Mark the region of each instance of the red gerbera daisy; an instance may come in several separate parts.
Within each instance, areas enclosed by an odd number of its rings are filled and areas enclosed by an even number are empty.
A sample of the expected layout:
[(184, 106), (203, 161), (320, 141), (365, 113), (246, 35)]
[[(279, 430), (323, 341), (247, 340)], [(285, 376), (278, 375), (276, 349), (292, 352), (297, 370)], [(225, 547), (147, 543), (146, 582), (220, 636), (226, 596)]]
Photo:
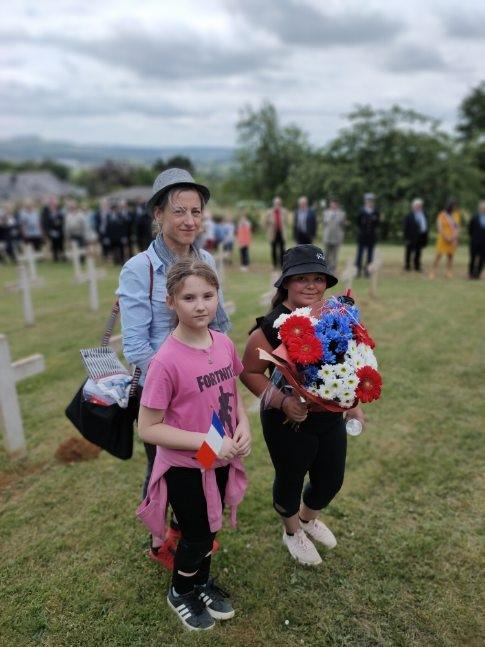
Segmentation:
[(279, 331), (282, 340), (286, 345), (290, 338), (301, 337), (308, 334), (313, 335), (313, 327), (310, 320), (306, 317), (299, 315), (292, 315), (280, 326)]
[(363, 343), (371, 347), (372, 349), (375, 348), (375, 342), (370, 336), (367, 330), (363, 324), (357, 324), (352, 326), (352, 332), (355, 339), (357, 343)]
[(314, 334), (306, 334), (301, 337), (290, 337), (288, 343), (286, 344), (289, 356), (295, 362), (302, 365), (306, 365), (314, 363), (321, 359), (323, 354), (322, 344)]
[(363, 402), (370, 402), (379, 398), (381, 394), (382, 380), (380, 373), (370, 366), (366, 365), (358, 369), (356, 373), (359, 379), (359, 383), (356, 392), (356, 396)]

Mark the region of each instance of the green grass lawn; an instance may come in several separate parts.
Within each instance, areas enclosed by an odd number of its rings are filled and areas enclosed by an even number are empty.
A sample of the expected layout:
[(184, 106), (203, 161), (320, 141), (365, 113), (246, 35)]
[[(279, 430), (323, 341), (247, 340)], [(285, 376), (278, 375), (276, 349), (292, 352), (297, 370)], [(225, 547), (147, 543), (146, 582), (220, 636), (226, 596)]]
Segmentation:
[[(46, 372), (18, 384), (29, 456), (13, 464), (0, 452), (1, 514), (1, 645), (91, 646), (212, 645), (225, 646), (288, 645), (482, 645), (485, 639), (479, 610), (484, 603), (479, 540), (483, 497), (484, 355), (485, 283), (466, 281), (466, 248), (459, 249), (455, 279), (428, 281), (424, 276), (402, 273), (402, 248), (382, 247), (384, 265), (377, 299), (369, 299), (367, 280), (355, 281), (355, 295), (374, 339), (384, 381), (383, 399), (365, 407), (368, 424), (364, 434), (349, 441), (345, 486), (323, 516), (338, 538), (338, 548), (325, 554), (322, 566), (310, 570), (295, 564), (282, 545), (280, 524), (271, 506), (272, 471), (256, 413), (252, 413), (254, 450), (247, 462), (250, 483), (236, 532), (227, 527), (221, 534), (222, 549), (214, 560), (214, 571), (231, 592), (238, 615), (203, 636), (186, 633), (164, 601), (169, 577), (144, 556), (148, 535), (134, 516), (145, 467), (143, 447), (137, 442), (133, 459), (122, 463), (103, 452), (97, 460), (64, 466), (53, 455), (59, 443), (75, 433), (62, 412), (83, 377), (78, 348), (97, 344), (112, 302), (118, 272), (112, 267), (100, 285), (101, 309), (97, 314), (88, 310), (88, 286), (74, 284), (71, 268), (46, 262), (38, 267), (47, 284), (33, 293), (37, 325), (25, 329), (19, 295), (1, 293), (0, 331), (8, 336), (14, 360), (39, 351), (46, 357)], [(253, 247), (254, 264), (246, 275), (236, 267), (226, 272), (226, 295), (237, 303), (232, 336), (241, 352), (255, 316), (265, 311), (258, 298), (270, 285), (267, 243), (259, 242)], [(0, 267), (0, 286), (16, 277), (13, 268)], [(342, 263), (354, 253), (350, 246), (343, 250)], [(429, 265), (433, 250), (427, 249), (424, 256)], [(242, 386), (248, 405), (254, 402)]]

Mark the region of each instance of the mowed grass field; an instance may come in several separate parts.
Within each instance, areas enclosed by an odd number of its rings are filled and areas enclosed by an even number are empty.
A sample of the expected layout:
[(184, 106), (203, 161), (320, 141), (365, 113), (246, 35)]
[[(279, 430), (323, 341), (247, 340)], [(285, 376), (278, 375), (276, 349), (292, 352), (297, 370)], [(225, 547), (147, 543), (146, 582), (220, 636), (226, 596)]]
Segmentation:
[[(366, 406), (367, 426), (361, 437), (349, 438), (347, 471), (343, 489), (322, 517), (337, 535), (338, 547), (323, 554), (323, 564), (313, 570), (296, 565), (282, 545), (280, 524), (271, 506), (272, 470), (251, 395), (241, 387), (251, 412), (255, 447), (247, 462), (250, 483), (236, 532), (227, 526), (220, 534), (222, 549), (214, 559), (214, 572), (231, 592), (237, 617), (203, 635), (186, 633), (164, 601), (170, 576), (146, 558), (147, 534), (134, 515), (145, 467), (143, 447), (137, 440), (133, 460), (122, 462), (102, 452), (97, 460), (69, 465), (59, 464), (53, 456), (59, 443), (76, 433), (62, 413), (83, 377), (78, 348), (97, 345), (117, 286), (118, 269), (109, 267), (107, 278), (100, 282), (101, 311), (89, 312), (87, 286), (74, 284), (72, 267), (44, 262), (38, 267), (47, 284), (33, 292), (37, 325), (24, 327), (20, 295), (1, 293), (0, 332), (8, 336), (14, 360), (38, 352), (45, 355), (46, 371), (17, 385), (28, 444), (28, 457), (13, 463), (0, 453), (1, 571), (0, 644), (7, 647), (34, 645), (77, 647), (195, 645), (241, 646), (292, 645), (392, 646), (483, 645), (483, 579), (480, 538), (483, 513), (484, 349), (485, 283), (466, 281), (466, 248), (459, 249), (454, 279), (429, 281), (424, 276), (402, 273), (402, 248), (381, 247), (384, 263), (377, 299), (370, 299), (366, 279), (354, 282), (354, 294), (373, 337), (384, 381), (382, 400)], [(268, 247), (260, 240), (254, 245), (251, 272), (241, 273), (237, 266), (226, 271), (226, 296), (237, 304), (232, 335), (241, 353), (254, 318), (265, 311), (259, 296), (269, 288)], [(0, 267), (1, 283), (15, 279), (15, 269)], [(355, 251), (350, 245), (343, 250), (340, 267)], [(428, 267), (434, 251), (424, 252)]]

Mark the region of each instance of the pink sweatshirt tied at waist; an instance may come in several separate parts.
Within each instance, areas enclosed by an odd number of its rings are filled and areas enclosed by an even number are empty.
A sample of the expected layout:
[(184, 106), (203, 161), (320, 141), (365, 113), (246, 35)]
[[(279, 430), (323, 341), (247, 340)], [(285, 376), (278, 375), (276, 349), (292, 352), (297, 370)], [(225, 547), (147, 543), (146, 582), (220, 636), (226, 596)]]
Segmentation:
[(164, 474), (172, 467), (187, 467), (201, 470), (203, 491), (207, 502), (207, 509), (209, 525), (211, 532), (216, 532), (221, 529), (223, 508), (214, 468), (230, 465), (224, 500), (224, 505), (230, 508), (231, 520), (231, 526), (236, 527), (236, 519), (237, 507), (242, 500), (247, 486), (247, 478), (241, 460), (237, 457), (228, 462), (219, 460), (215, 462), (213, 469), (206, 470), (202, 469), (191, 453), (157, 447), (157, 451), (146, 497), (137, 509), (136, 515), (147, 527), (151, 534), (164, 540), (166, 527), (165, 521), (168, 498), (167, 486)]

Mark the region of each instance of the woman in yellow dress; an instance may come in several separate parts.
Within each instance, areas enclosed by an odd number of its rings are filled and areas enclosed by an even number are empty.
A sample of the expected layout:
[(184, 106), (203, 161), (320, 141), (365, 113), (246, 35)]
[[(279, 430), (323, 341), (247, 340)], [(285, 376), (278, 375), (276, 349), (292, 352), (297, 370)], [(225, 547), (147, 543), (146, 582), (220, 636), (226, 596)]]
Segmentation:
[(453, 258), (458, 245), (459, 234), (461, 222), (461, 215), (456, 201), (450, 200), (447, 204), (444, 210), (439, 213), (437, 217), (437, 223), (438, 235), (436, 245), (436, 255), (430, 275), (430, 278), (435, 278), (436, 271), (442, 255), (446, 255), (447, 259), (445, 276), (452, 279), (452, 274)]

